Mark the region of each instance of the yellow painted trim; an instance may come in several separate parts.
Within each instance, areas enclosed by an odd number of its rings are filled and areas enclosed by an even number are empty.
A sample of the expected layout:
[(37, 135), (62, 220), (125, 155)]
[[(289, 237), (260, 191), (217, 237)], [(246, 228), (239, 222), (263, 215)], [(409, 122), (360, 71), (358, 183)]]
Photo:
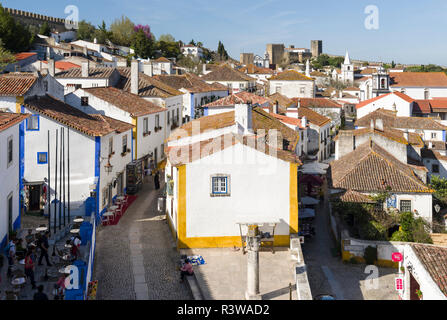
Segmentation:
[(134, 159), (138, 159), (138, 124), (137, 117), (132, 117), (132, 123), (134, 126), (133, 130), (132, 128), (133, 139), (135, 142), (135, 146), (134, 151), (135, 149)]
[[(241, 236), (213, 237), (199, 237), (187, 238), (186, 231), (186, 165), (178, 166), (178, 177), (177, 181), (178, 195), (177, 222), (177, 233), (178, 237), (177, 248), (220, 248), (237, 246), (241, 246)], [(289, 246), (290, 242), (290, 235), (275, 235), (274, 240), (274, 245), (279, 247), (284, 246)], [(296, 212), (296, 227), (297, 225), (297, 210)]]
[(289, 218), (290, 234), (298, 234), (298, 163), (290, 163), (290, 193), (289, 197), (290, 205), (290, 214)]
[(21, 107), (24, 103), (24, 97), (22, 96), (17, 96), (16, 99), (16, 111), (14, 112), (19, 113), (21, 113)]

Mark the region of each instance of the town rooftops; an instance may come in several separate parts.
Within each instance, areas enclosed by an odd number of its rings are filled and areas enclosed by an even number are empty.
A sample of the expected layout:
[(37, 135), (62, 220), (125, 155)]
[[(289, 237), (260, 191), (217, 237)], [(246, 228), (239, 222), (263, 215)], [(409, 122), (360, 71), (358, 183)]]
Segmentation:
[(207, 81), (233, 81), (240, 82), (251, 81), (255, 81), (257, 80), (239, 71), (234, 69), (227, 64), (224, 64), (207, 74), (201, 77), (202, 80)]
[(161, 112), (167, 109), (157, 106), (157, 105), (129, 92), (125, 91), (112, 87), (99, 87), (97, 88), (91, 88), (81, 89), (90, 94), (119, 108), (131, 114), (131, 116), (136, 117)]
[(269, 106), (271, 102), (269, 99), (259, 96), (255, 94), (244, 91), (233, 94), (226, 97), (221, 98), (217, 100), (207, 104), (201, 107), (208, 108), (216, 108), (226, 106), (233, 106), (237, 104), (247, 104), (251, 103), (252, 105), (263, 106)]
[(424, 100), (415, 100), (413, 106), (413, 113), (418, 114), (427, 114), (439, 112), (447, 112), (447, 99), (445, 98), (432, 98), (434, 99)]
[(124, 122), (102, 115), (89, 115), (65, 103), (50, 96), (45, 96), (43, 97), (34, 97), (30, 98), (25, 101), (25, 107), (29, 109), (83, 133), (90, 136), (103, 136), (115, 132), (122, 133), (135, 127), (131, 124)]
[(325, 125), (329, 123), (331, 123), (331, 119), (316, 112), (309, 108), (305, 107), (301, 107), (297, 109), (289, 109), (288, 108), (287, 113), (298, 113), (298, 117), (303, 118), (301, 117), (306, 117), (309, 122), (319, 127), (323, 127)]
[(273, 104), (276, 104), (277, 101), (279, 105), (284, 108), (287, 108), (296, 104), (293, 100), (277, 92), (273, 94), (268, 97)]
[(413, 145), (419, 147), (424, 147), (424, 143), (422, 139), (418, 134), (414, 133), (408, 133), (408, 141), (404, 136), (404, 131), (400, 130), (388, 128), (384, 128), (382, 131), (376, 128), (367, 127), (362, 129), (352, 130), (344, 130), (340, 131), (338, 135), (334, 139), (334, 141), (338, 141), (341, 135), (360, 136), (371, 134), (377, 134), (402, 144), (409, 145), (407, 144)]
[(15, 125), (20, 123), (31, 115), (28, 114), (22, 114), (6, 112), (0, 112), (0, 132), (5, 130)]
[(23, 53), (18, 53), (14, 55), (16, 61), (19, 61), (27, 59), (33, 56), (37, 55), (37, 53), (35, 52), (21, 52)]
[(197, 76), (191, 73), (187, 73), (182, 75), (159, 75), (152, 77), (155, 79), (177, 90), (184, 89), (190, 92), (195, 93), (205, 92), (220, 91), (226, 91), (229, 89), (225, 86), (221, 85), (218, 86), (216, 83), (210, 84), (207, 83)]
[(332, 100), (325, 98), (292, 98), (292, 99), (297, 105), (300, 104), (300, 106), (304, 107), (313, 108), (342, 108), (342, 105)]
[(276, 75), (269, 78), (268, 80), (273, 81), (271, 80), (278, 81), (314, 81), (314, 79), (310, 78), (299, 72), (295, 70), (287, 70), (285, 71), (280, 73)]
[(243, 67), (239, 69), (239, 71), (244, 73), (251, 74), (274, 74), (275, 72), (274, 70), (267, 68), (263, 68), (253, 65), (255, 64), (250, 64), (248, 65)]
[(38, 78), (35, 74), (31, 73), (9, 73), (7, 74), (0, 75), (0, 96), (24, 96), (32, 87), (36, 83)]
[[(140, 72), (139, 75), (139, 97), (152, 97), (167, 98), (176, 96), (185, 94), (184, 93), (156, 79), (145, 74)], [(131, 85), (131, 69), (128, 67), (119, 67), (117, 69), (121, 75), (121, 79), (117, 85), (117, 88), (127, 91), (130, 91)]]
[(153, 62), (160, 63), (173, 63), (170, 60), (164, 57), (161, 57), (155, 60), (153, 60)]
[(300, 128), (304, 128), (302, 125), (301, 119), (297, 118), (294, 118), (278, 114), (273, 113), (269, 113), (270, 115), (284, 123), (287, 124), (300, 127)]
[[(68, 69), (75, 68), (79, 68), (82, 66), (73, 63), (71, 62), (59, 60), (60, 61), (55, 61), (55, 68), (60, 70), (63, 71), (70, 70)], [(43, 63), (48, 64), (48, 61), (42, 61)]]
[(396, 91), (395, 92), (391, 92), (386, 94), (375, 97), (361, 102), (356, 105), (356, 109), (358, 109), (365, 106), (384, 98), (391, 95), (394, 95), (404, 100), (409, 103), (411, 103), (415, 100), (404, 94), (400, 92)]
[(447, 87), (447, 75), (443, 72), (396, 72), (392, 73), (389, 73), (390, 79), (390, 87), (395, 87)]
[(375, 203), (370, 197), (359, 192), (358, 192), (351, 190), (347, 190), (339, 197), (340, 201), (344, 202), (355, 203), (368, 203), (372, 204)]
[(361, 145), (351, 152), (331, 163), (332, 187), (338, 189), (353, 190), (359, 192), (380, 192), (385, 191), (387, 187), (391, 187), (391, 192), (416, 193), (429, 193), (434, 192), (424, 184), (415, 174), (411, 166), (403, 163), (379, 146), (373, 142), (369, 141)]
[(426, 117), (399, 117), (395, 115), (395, 112), (388, 110), (378, 109), (359, 119), (355, 121), (355, 126), (360, 127), (370, 127), (371, 121), (372, 119), (375, 124), (377, 119), (382, 119), (384, 127), (392, 128), (407, 129), (438, 130), (447, 130), (447, 127), (432, 118)]
[[(166, 147), (166, 152), (172, 165), (177, 166), (192, 162), (205, 157), (224, 150), (237, 144), (241, 144), (247, 146), (271, 156), (275, 157), (284, 161), (301, 164), (301, 162), (297, 156), (292, 152), (279, 149), (272, 150), (270, 146), (266, 141), (264, 136), (243, 136), (232, 133), (228, 133), (218, 137), (193, 143), (186, 146), (176, 146)], [(175, 155), (175, 157), (170, 157), (170, 155)]]
[(426, 270), (430, 275), (433, 280), (438, 286), (442, 292), (447, 298), (447, 248), (445, 247), (431, 245), (425, 244), (410, 244), (415, 254)]
[(108, 79), (112, 76), (115, 71), (116, 73), (116, 68), (107, 67), (103, 67), (89, 68), (89, 72), (88, 77), (83, 77), (82, 74), (82, 68), (74, 67), (67, 70), (59, 72), (55, 74), (55, 78), (65, 78), (69, 79), (78, 78), (104, 79)]
[[(290, 149), (294, 150), (298, 141), (299, 137), (298, 133), (294, 130), (288, 127), (270, 114), (266, 112), (259, 107), (253, 107), (251, 112), (252, 116), (252, 124), (254, 133), (258, 134), (259, 130), (264, 130), (264, 134), (268, 135), (269, 130), (278, 130), (278, 141), (277, 146), (279, 147), (283, 143), (282, 139), (287, 140), (289, 144)], [(235, 111), (230, 111), (228, 112), (203, 117), (194, 120), (185, 124), (171, 133), (171, 134), (167, 141), (174, 141), (184, 137), (185, 132), (189, 136), (194, 135), (193, 129), (198, 124), (200, 124), (200, 134), (208, 130), (215, 130), (230, 127), (236, 124), (235, 119)], [(178, 130), (182, 130), (180, 135)]]

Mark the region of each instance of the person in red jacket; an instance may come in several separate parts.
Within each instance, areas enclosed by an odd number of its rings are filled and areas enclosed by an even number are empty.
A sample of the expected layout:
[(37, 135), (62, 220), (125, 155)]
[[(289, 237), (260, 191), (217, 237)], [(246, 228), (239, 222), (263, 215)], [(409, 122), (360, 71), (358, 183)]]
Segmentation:
[(32, 255), (32, 251), (30, 250), (28, 250), (25, 257), (25, 275), (30, 279), (32, 286), (33, 290), (34, 289), (36, 288), (34, 276), (34, 262), (31, 256)]

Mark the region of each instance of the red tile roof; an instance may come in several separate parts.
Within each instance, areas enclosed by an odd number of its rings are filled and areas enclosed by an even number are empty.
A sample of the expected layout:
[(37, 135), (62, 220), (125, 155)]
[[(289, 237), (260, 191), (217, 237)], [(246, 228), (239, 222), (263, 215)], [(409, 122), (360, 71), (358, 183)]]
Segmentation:
[(430, 275), (433, 280), (438, 286), (442, 292), (447, 298), (447, 248), (439, 246), (430, 245), (424, 244), (411, 244), (412, 249), (426, 270)]
[[(67, 61), (55, 61), (55, 68), (60, 70), (63, 71), (73, 68), (78, 68), (82, 67), (78, 65)], [(43, 61), (43, 63), (48, 64), (48, 61)]]
[(37, 53), (35, 52), (21, 52), (23, 53), (18, 53), (14, 55), (16, 60), (16, 61), (20, 61), (28, 58), (32, 56), (37, 55)]
[(4, 74), (0, 76), (0, 96), (24, 96), (31, 88), (37, 81), (38, 77), (31, 73), (10, 73), (8, 74)]
[(287, 70), (283, 72), (282, 72), (277, 75), (271, 77), (267, 80), (273, 81), (277, 80), (282, 81), (314, 81), (314, 79), (310, 78), (299, 72), (295, 70)]
[(301, 124), (301, 119), (297, 118), (294, 118), (278, 114), (272, 113), (269, 114), (274, 117), (284, 123), (295, 126), (300, 126), (298, 127), (303, 128)]
[(356, 109), (358, 109), (365, 106), (370, 104), (383, 98), (391, 95), (395, 95), (404, 100), (410, 103), (411, 103), (415, 100), (405, 94), (401, 93), (402, 92), (394, 91), (396, 92), (391, 92), (386, 94), (375, 97), (361, 102), (356, 105)]
[(332, 100), (325, 98), (292, 98), (292, 99), (297, 105), (299, 101), (300, 103), (301, 108), (302, 107), (315, 108), (342, 108), (342, 105)]
[(167, 63), (171, 63), (171, 61), (164, 57), (161, 57), (155, 60), (152, 61), (154, 62), (160, 62)]
[(234, 69), (230, 66), (226, 64), (218, 67), (213, 71), (201, 77), (201, 79), (205, 81), (211, 81), (215, 82), (224, 81), (237, 81), (244, 82), (246, 81), (253, 82), (257, 80), (239, 71)]
[(251, 104), (261, 106), (270, 105), (271, 103), (269, 99), (259, 96), (255, 94), (244, 91), (238, 93), (227, 96), (205, 105), (202, 107), (209, 108), (215, 108), (225, 106), (233, 106), (236, 104), (247, 104), (251, 101)]
[(91, 88), (81, 89), (86, 92), (123, 110), (131, 114), (131, 116), (136, 117), (165, 111), (166, 109), (158, 106), (153, 103), (146, 100), (145, 99), (126, 91), (121, 90), (113, 87), (99, 87), (97, 88)]
[(43, 97), (35, 97), (25, 100), (25, 107), (29, 109), (44, 115), (60, 123), (64, 124), (90, 136), (103, 136), (115, 132), (123, 132), (132, 129), (134, 125), (102, 115), (89, 115), (65, 103), (50, 96)]
[(246, 66), (239, 69), (239, 71), (244, 73), (251, 74), (274, 74), (275, 72), (274, 70), (267, 68), (262, 68), (254, 65), (254, 64), (250, 64)]
[(443, 72), (397, 72), (393, 73), (389, 73), (390, 77), (390, 86), (393, 87), (447, 87), (447, 75)]
[(0, 112), (0, 132), (5, 130), (17, 124), (18, 124), (30, 116), (29, 114), (21, 114), (6, 112)]
[(331, 122), (331, 119), (316, 112), (310, 108), (305, 107), (301, 107), (297, 109), (289, 109), (288, 108), (287, 113), (298, 113), (298, 116), (301, 118), (305, 116), (309, 122), (317, 126), (322, 127), (327, 124)]

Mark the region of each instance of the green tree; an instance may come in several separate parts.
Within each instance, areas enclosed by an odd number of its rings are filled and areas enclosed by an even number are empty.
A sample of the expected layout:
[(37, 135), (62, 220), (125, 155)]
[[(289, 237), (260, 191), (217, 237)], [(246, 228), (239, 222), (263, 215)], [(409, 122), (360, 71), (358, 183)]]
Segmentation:
[(77, 39), (82, 40), (89, 41), (93, 41), (94, 35), (96, 28), (91, 23), (87, 22), (84, 20), (83, 20), (78, 23), (77, 38)]
[(189, 43), (191, 45), (196, 46), (196, 44), (193, 38)]
[(135, 34), (133, 38), (131, 47), (135, 50), (135, 54), (140, 57), (144, 59), (150, 58), (153, 56), (154, 48), (154, 44), (151, 38), (148, 38), (144, 30), (140, 29)]
[(51, 36), (51, 29), (47, 22), (45, 21), (41, 26), (39, 30), (39, 34), (47, 36)]
[(219, 40), (217, 52), (219, 60), (221, 61), (225, 61), (228, 60), (229, 57), (227, 51), (226, 51), (224, 46), (222, 42), (220, 41)]
[(160, 35), (160, 36), (158, 40), (161, 41), (168, 43), (175, 42), (175, 38), (170, 34), (164, 34)]
[(118, 45), (125, 46), (130, 46), (131, 44), (132, 38), (135, 32), (134, 29), (135, 25), (129, 18), (123, 15), (120, 19), (116, 19), (111, 25), (110, 30), (112, 42)]
[(171, 42), (159, 41), (157, 42), (156, 43), (156, 50), (159, 50), (162, 56), (167, 57), (177, 58), (181, 53), (180, 48), (177, 42)]
[(0, 72), (4, 70), (4, 69), (7, 65), (15, 62), (16, 61), (15, 57), (12, 53), (7, 50), (3, 48), (3, 44), (0, 43)]
[(430, 187), (434, 189), (435, 191), (434, 195), (436, 199), (437, 199), (444, 204), (446, 204), (447, 202), (447, 179), (433, 175), (432, 177), (431, 175), (431, 180)]
[(103, 21), (101, 25), (95, 30), (94, 34), (94, 38), (96, 38), (98, 44), (106, 44), (106, 41), (111, 39), (111, 34), (107, 29), (105, 22)]
[(31, 42), (33, 38), (29, 30), (19, 23), (16, 23), (9, 13), (5, 11), (3, 7), (0, 4), (0, 39), (1, 39), (5, 49), (14, 52), (26, 51), (29, 49)]

